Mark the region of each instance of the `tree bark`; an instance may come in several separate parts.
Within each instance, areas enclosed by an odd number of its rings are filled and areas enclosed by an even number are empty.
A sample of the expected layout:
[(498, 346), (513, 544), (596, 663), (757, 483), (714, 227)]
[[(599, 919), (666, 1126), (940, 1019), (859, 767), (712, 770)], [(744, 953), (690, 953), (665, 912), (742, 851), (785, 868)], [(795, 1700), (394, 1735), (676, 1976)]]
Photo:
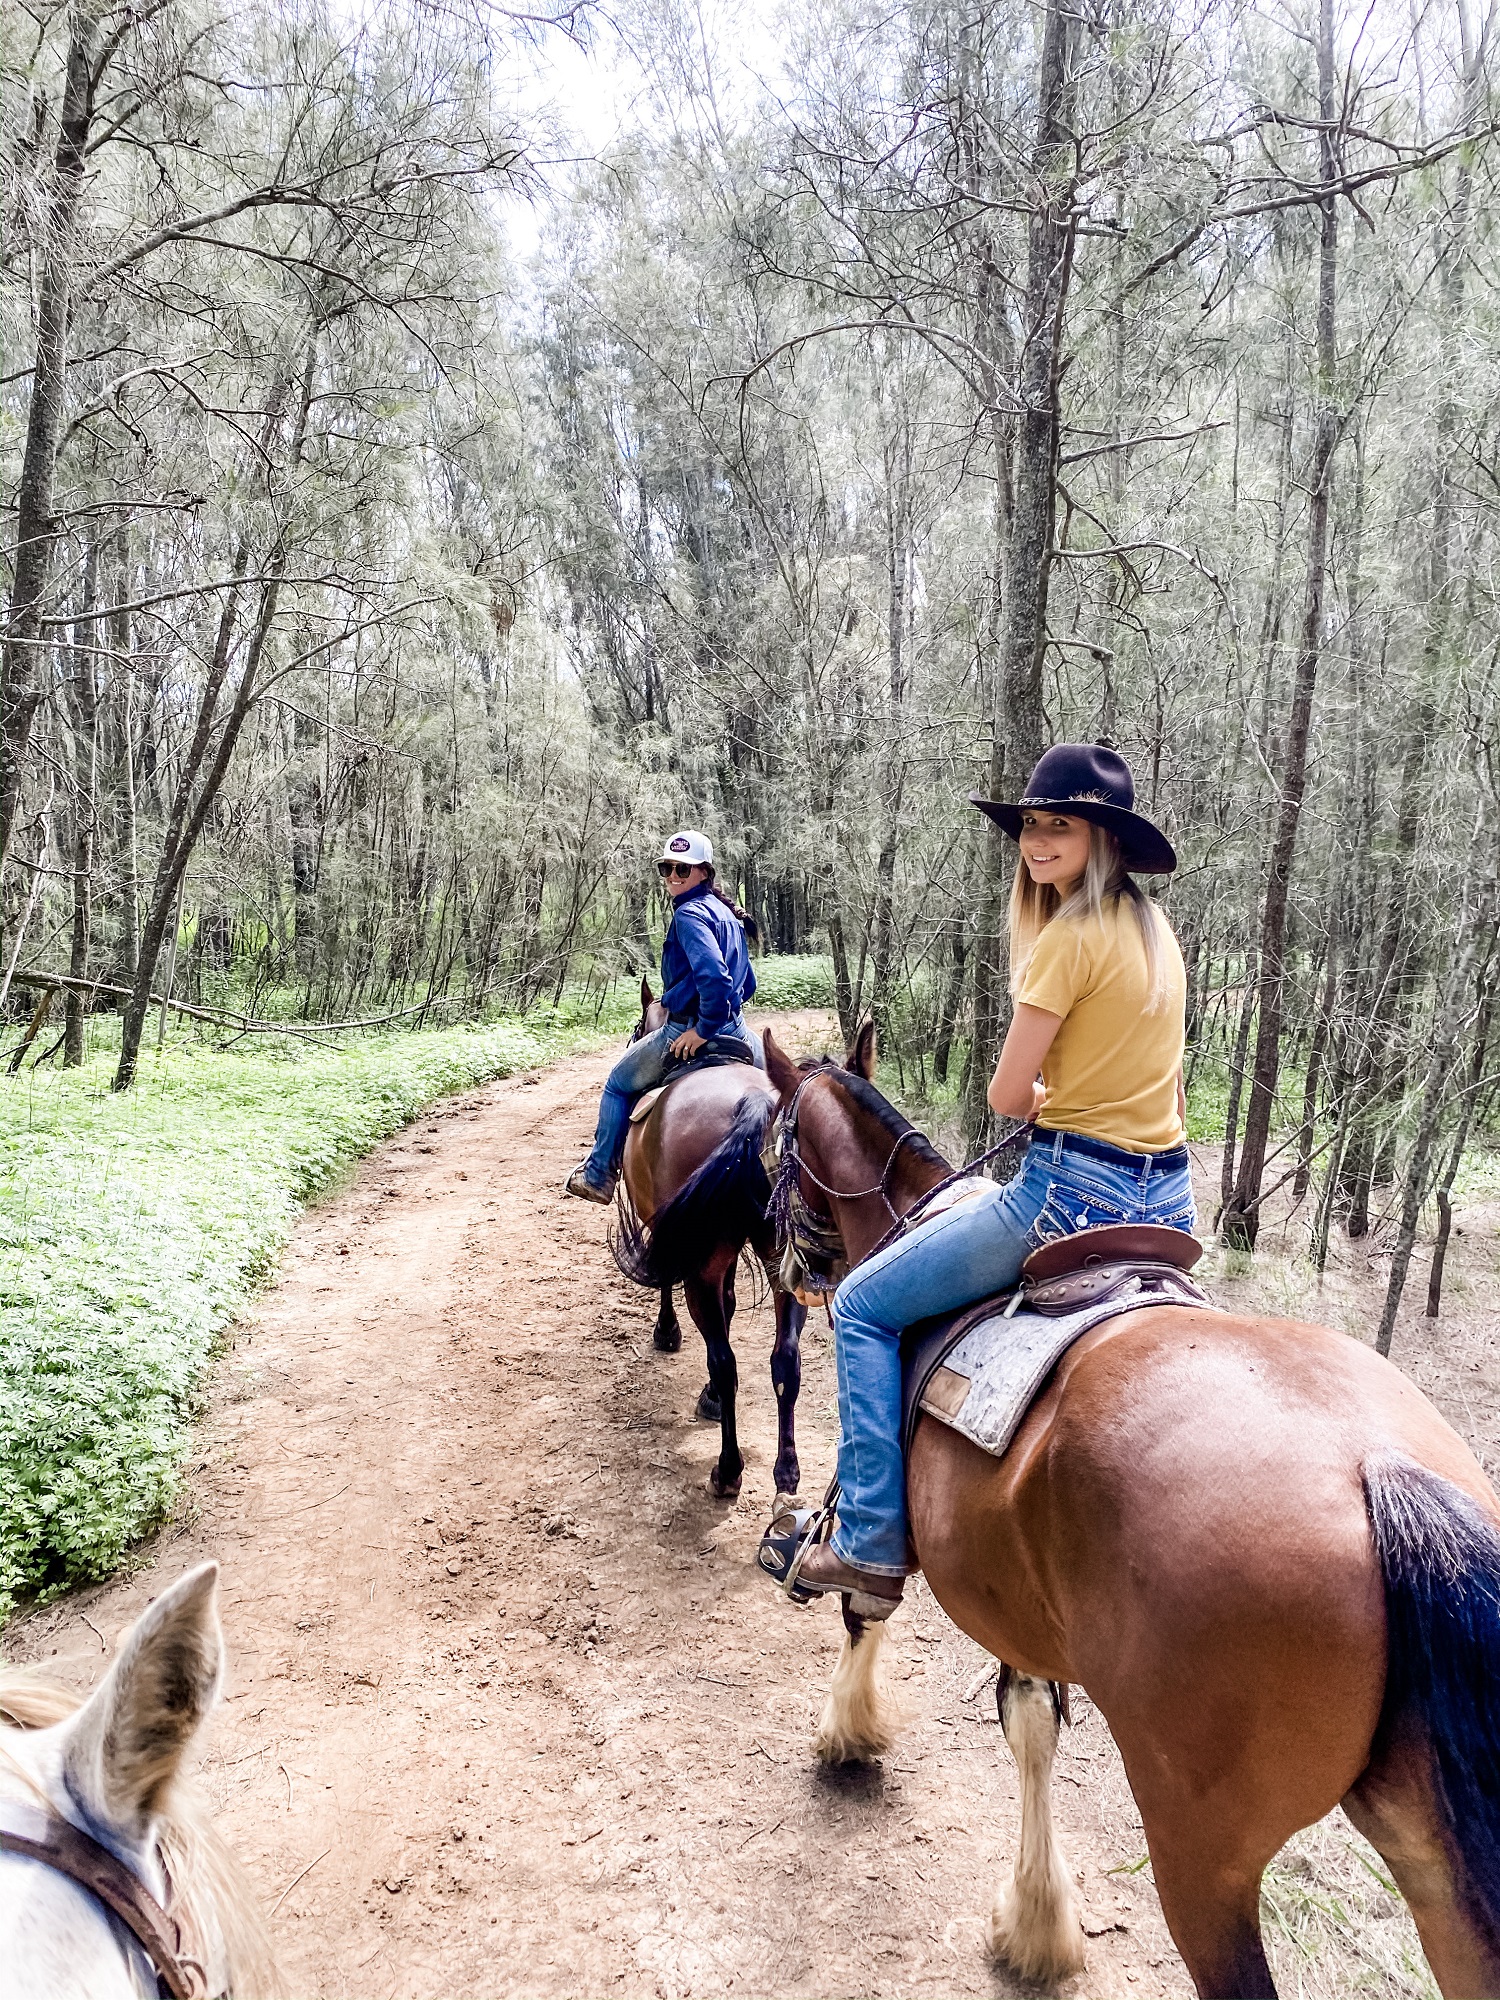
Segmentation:
[[(258, 675), (273, 625), (289, 551), (284, 532), (280, 532), (263, 567), (257, 612), (240, 666), (239, 678), (211, 759), (208, 755), (222, 693), (233, 660), (242, 586), (238, 582), (226, 592), (211, 663), (198, 708), (192, 741), (183, 760), (140, 941), (136, 977), (122, 1023), (122, 1048), (112, 1088), (123, 1091), (133, 1082), (158, 958), (168, 933), (187, 866), (226, 775), (243, 726), (254, 705)], [(300, 462), (305, 442), (316, 358), (316, 339), (309, 342), (287, 460), (291, 467)], [(269, 398), (266, 439), (274, 435), (289, 384), (282, 381)], [(248, 538), (241, 538), (234, 573), (240, 579), (248, 573), (250, 549)]]
[[(74, 803), (72, 914), (69, 973), (74, 980), (87, 979), (92, 927), (92, 877), (98, 805), (98, 708), (94, 625), (87, 619), (78, 629), (72, 664), (72, 712)], [(64, 1067), (81, 1066), (84, 1056), (87, 995), (80, 987), (71, 987), (65, 995)], [(98, 568), (97, 550), (91, 546), (86, 562), (82, 609), (90, 613), (95, 605)]]
[(9, 853), (35, 714), (41, 700), (42, 623), (57, 527), (53, 514), (53, 491), (67, 387), (68, 331), (79, 214), (96, 91), (97, 23), (88, 6), (76, 6), (71, 13), (68, 53), (37, 306), (37, 333), (21, 475), (17, 494), (15, 559), (0, 667), (0, 867)]
[(1384, 1357), (1390, 1355), (1395, 1324), (1413, 1252), (1421, 1209), (1428, 1185), (1428, 1172), (1455, 1056), (1458, 1030), (1474, 961), (1474, 935), (1470, 928), (1470, 910), (1467, 897), (1460, 911), (1454, 942), (1458, 959), (1440, 1005), (1416, 1131), (1404, 1181), (1401, 1216), (1392, 1257), (1386, 1297), (1376, 1339), (1377, 1351)]
[[(1319, 282), (1316, 320), (1319, 404), (1310, 476), (1308, 566), (1291, 707), (1282, 762), (1281, 789), (1262, 915), (1257, 1031), (1244, 1134), (1235, 1185), (1220, 1223), (1225, 1242), (1252, 1251), (1258, 1235), (1260, 1194), (1280, 1071), (1280, 1043), (1285, 1001), (1285, 954), (1291, 874), (1305, 790), (1312, 709), (1322, 646), (1333, 466), (1340, 426), (1335, 404), (1337, 240), (1336, 196), (1331, 191), (1320, 198)], [(1320, 0), (1317, 60), (1320, 132), (1320, 179), (1329, 190), (1338, 178), (1332, 0)]]
[[(999, 653), (999, 701), (993, 729), (989, 777), (990, 797), (1004, 799), (1010, 786), (1022, 782), (1044, 750), (1043, 673), (1047, 633), (1047, 604), (1055, 529), (1061, 358), (1076, 227), (1073, 211), (1075, 155), (1071, 134), (1075, 99), (1074, 52), (1080, 15), (1063, 0), (1049, 0), (1045, 16), (1038, 82), (1038, 123), (1032, 158), (1033, 195), (1029, 229), (1024, 343), (1019, 368), (1020, 411), (1015, 438), (1015, 496), (1006, 555)], [(965, 1137), (972, 1150), (986, 1143), (992, 1122), (985, 1093), (1008, 1011), (1005, 988), (1008, 893), (1015, 851), (999, 828), (990, 824), (985, 839), (984, 879), (975, 959), (974, 1040), (967, 1075)]]

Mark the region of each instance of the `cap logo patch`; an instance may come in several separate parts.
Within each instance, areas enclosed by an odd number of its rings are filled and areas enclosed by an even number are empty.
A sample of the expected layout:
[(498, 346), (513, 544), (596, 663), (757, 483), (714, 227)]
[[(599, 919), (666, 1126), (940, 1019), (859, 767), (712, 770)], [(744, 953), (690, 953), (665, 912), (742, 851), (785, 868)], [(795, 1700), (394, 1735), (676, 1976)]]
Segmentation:
[(682, 836), (677, 836), (670, 840), (668, 844), (669, 850), (674, 853), (687, 853), (690, 848), (690, 842)]

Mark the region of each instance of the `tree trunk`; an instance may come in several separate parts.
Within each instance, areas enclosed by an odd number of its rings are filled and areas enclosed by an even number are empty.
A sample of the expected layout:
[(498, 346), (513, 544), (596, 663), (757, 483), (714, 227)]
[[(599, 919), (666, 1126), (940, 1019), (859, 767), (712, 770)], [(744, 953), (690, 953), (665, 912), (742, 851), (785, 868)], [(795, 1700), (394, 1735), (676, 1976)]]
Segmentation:
[(1321, 1081), (1337, 990), (1337, 942), (1331, 936), (1327, 944), (1327, 961), (1324, 985), (1313, 1034), (1305, 1075), (1299, 1159), (1293, 1186), (1294, 1207), (1305, 1199), (1309, 1187)]
[[(211, 761), (208, 754), (221, 695), (233, 660), (242, 586), (239, 581), (226, 591), (210, 667), (199, 704), (193, 737), (182, 763), (140, 942), (136, 979), (123, 1016), (121, 1052), (112, 1088), (126, 1090), (134, 1079), (155, 970), (190, 859), (226, 775), (243, 726), (254, 705), (258, 675), (276, 615), (280, 586), (290, 552), (284, 538), (279, 535), (265, 561), (255, 623), (249, 636), (232, 700), (224, 717)], [(291, 467), (302, 457), (314, 381), (316, 338), (307, 347), (297, 410), (287, 456)], [(282, 380), (270, 396), (263, 444), (273, 437), (290, 384)], [(242, 580), (249, 568), (250, 542), (242, 537), (236, 557), (234, 576)]]
[[(117, 823), (116, 864), (120, 885), (120, 930), (114, 954), (112, 982), (133, 987), (137, 969), (140, 919), (138, 824), (136, 793), (136, 727), (135, 680), (131, 648), (131, 615), (123, 610), (115, 613), (109, 624), (112, 664), (117, 688), (119, 731), (119, 772), (115, 797)], [(119, 566), (115, 583), (116, 603), (129, 601), (129, 530), (122, 524), (115, 539)]]
[(881, 838), (876, 865), (872, 960), (871, 1011), (882, 1041), (888, 1037), (890, 992), (894, 957), (894, 881), (907, 772), (903, 712), (909, 679), (910, 581), (912, 567), (911, 432), (903, 412), (898, 419), (896, 438), (887, 440), (885, 458), (888, 600), (887, 635), (888, 659), (885, 724), (881, 763)]
[[(1459, 419), (1459, 384), (1465, 373), (1464, 283), (1473, 203), (1473, 162), (1470, 148), (1459, 151), (1449, 238), (1441, 262), (1439, 285), (1437, 392), (1431, 481), (1433, 505), (1426, 616), (1415, 711), (1402, 758), (1394, 849), (1387, 859), (1389, 890), (1376, 958), (1374, 1002), (1358, 1079), (1350, 1166), (1346, 1174), (1347, 1230), (1352, 1239), (1368, 1233), (1370, 1198), (1383, 1145), (1381, 1103), (1403, 1060), (1400, 1024), (1411, 1008), (1415, 985), (1411, 940), (1413, 912), (1406, 892), (1423, 813), (1422, 777), (1437, 723), (1436, 685), (1443, 671), (1452, 611)], [(1467, 53), (1464, 76), (1464, 131), (1477, 131), (1484, 100), (1487, 35)]]
[(1487, 978), (1481, 981), (1484, 989), (1475, 1030), (1475, 1038), (1468, 1082), (1461, 1105), (1458, 1125), (1436, 1195), (1439, 1223), (1429, 1275), (1425, 1313), (1429, 1319), (1439, 1317), (1445, 1263), (1452, 1222), (1451, 1191), (1460, 1166), (1476, 1111), (1481, 1084), (1485, 1073), (1494, 993), (1494, 985)]
[(1387, 1292), (1376, 1341), (1377, 1350), (1383, 1357), (1390, 1354), (1395, 1324), (1413, 1252), (1420, 1214), (1428, 1183), (1428, 1172), (1454, 1059), (1460, 1018), (1474, 961), (1474, 934), (1470, 929), (1470, 909), (1465, 898), (1454, 939), (1458, 960), (1441, 1003), (1416, 1131), (1404, 1181), (1401, 1217), (1392, 1257)]
[[(1061, 354), (1075, 238), (1072, 126), (1076, 89), (1072, 60), (1080, 15), (1062, 0), (1049, 0), (1045, 17), (1038, 83), (1038, 123), (1031, 164), (1038, 195), (1029, 220), (1025, 336), (1019, 371), (1020, 412), (1015, 443), (1016, 493), (1007, 549), (999, 653), (999, 701), (993, 731), (989, 777), (990, 797), (1004, 800), (1011, 785), (1022, 783), (1044, 750), (1043, 671), (1047, 633), (1047, 605), (1055, 528)], [(988, 1142), (991, 1120), (985, 1093), (1008, 1011), (1005, 993), (1008, 896), (1015, 849), (992, 823), (986, 833), (984, 883), (975, 960), (974, 1028), (965, 1105), (965, 1137), (972, 1151)]]
[[(1330, 192), (1320, 198), (1320, 240), (1317, 327), (1319, 406), (1309, 485), (1309, 533), (1307, 577), (1292, 700), (1282, 764), (1281, 789), (1262, 915), (1257, 1033), (1244, 1135), (1235, 1186), (1220, 1223), (1225, 1242), (1249, 1250), (1254, 1249), (1259, 1227), (1259, 1199), (1280, 1071), (1280, 1043), (1285, 997), (1285, 950), (1291, 875), (1305, 789), (1312, 708), (1322, 644), (1333, 464), (1340, 426), (1335, 403), (1337, 236), (1336, 196)], [(1330, 190), (1338, 178), (1332, 0), (1321, 0), (1317, 57), (1320, 130), (1320, 178)]]
[(950, 919), (950, 962), (941, 1000), (934, 1051), (934, 1078), (940, 1085), (948, 1082), (953, 1041), (963, 994), (968, 946), (962, 913)]
[(32, 724), (41, 699), (42, 622), (57, 526), (53, 517), (53, 488), (67, 390), (68, 332), (78, 220), (96, 89), (97, 23), (88, 6), (72, 9), (64, 92), (55, 154), (37, 307), (37, 333), (25, 443), (16, 506), (16, 545), (3, 651), (0, 655), (0, 866), (8, 853), (20, 797)]
[[(77, 629), (72, 661), (71, 715), (75, 788), (70, 976), (79, 981), (87, 979), (91, 937), (93, 861), (97, 814), (98, 710), (94, 624), (87, 618)], [(65, 995), (64, 1067), (80, 1066), (84, 1058), (87, 993), (80, 988), (71, 988)], [(97, 597), (98, 553), (91, 545), (86, 561), (82, 609), (92, 613)]]

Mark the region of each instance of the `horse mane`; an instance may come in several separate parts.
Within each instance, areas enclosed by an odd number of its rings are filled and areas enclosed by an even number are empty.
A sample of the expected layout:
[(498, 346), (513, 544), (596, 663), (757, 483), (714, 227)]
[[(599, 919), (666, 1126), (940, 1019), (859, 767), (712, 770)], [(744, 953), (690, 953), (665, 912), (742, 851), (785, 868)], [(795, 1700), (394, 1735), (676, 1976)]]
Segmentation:
[(825, 1071), (831, 1073), (850, 1093), (858, 1105), (876, 1119), (893, 1141), (909, 1136), (903, 1149), (906, 1154), (950, 1173), (953, 1166), (912, 1123), (871, 1083), (857, 1072), (849, 1070), (832, 1057), (820, 1056), (803, 1059), (797, 1067), (806, 1076)]
[[(284, 2000), (286, 1990), (255, 1889), (241, 1863), (214, 1828), (208, 1806), (195, 1785), (179, 1778), (169, 1789), (157, 1822), (157, 1836), (169, 1877), (186, 1910), (191, 1928), (204, 1940), (217, 1931), (227, 1973), (227, 1990), (233, 2000)], [(62, 1682), (28, 1667), (0, 1662), (0, 1762), (29, 1784), (33, 1781), (23, 1765), (6, 1754), (4, 1739), (9, 1732), (47, 1729), (67, 1720), (82, 1704), (83, 1697)]]

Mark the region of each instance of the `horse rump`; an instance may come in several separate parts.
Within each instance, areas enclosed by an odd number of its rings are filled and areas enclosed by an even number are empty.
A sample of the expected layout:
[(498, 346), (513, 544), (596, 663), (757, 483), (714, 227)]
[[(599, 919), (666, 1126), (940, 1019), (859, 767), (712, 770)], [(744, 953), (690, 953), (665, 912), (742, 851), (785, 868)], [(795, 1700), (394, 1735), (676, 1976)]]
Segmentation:
[(1500, 1956), (1500, 1532), (1471, 1496), (1438, 1475), (1405, 1459), (1389, 1458), (1367, 1464), (1363, 1473), (1366, 1504), (1383, 1577), (1388, 1627), (1388, 1660), (1383, 1725), (1404, 1718), (1420, 1726), (1430, 1749), (1435, 1797), (1459, 1868), (1468, 1912)]
[(770, 1096), (749, 1093), (736, 1104), (728, 1133), (647, 1226), (623, 1203), (611, 1249), (624, 1276), (645, 1287), (662, 1288), (696, 1274), (715, 1245), (744, 1243), (763, 1231), (771, 1188), (762, 1159), (767, 1130), (777, 1107)]

